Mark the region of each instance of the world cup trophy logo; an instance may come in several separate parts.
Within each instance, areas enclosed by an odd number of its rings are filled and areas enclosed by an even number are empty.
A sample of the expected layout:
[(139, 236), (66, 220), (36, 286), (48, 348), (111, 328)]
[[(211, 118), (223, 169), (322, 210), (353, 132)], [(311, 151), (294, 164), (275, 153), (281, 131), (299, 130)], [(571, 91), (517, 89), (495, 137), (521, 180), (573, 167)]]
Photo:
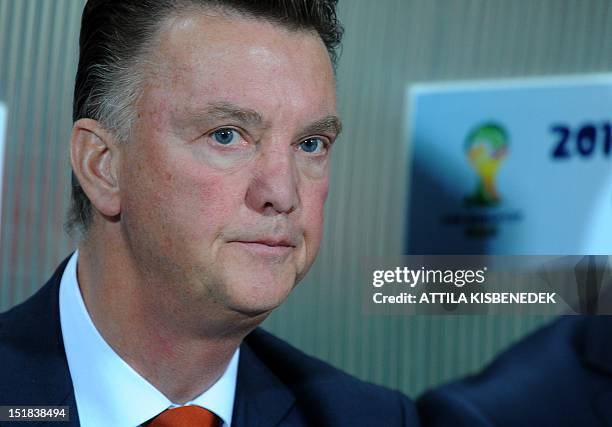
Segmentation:
[(485, 123), (472, 130), (468, 136), (465, 143), (465, 151), (471, 165), (477, 174), (479, 179), (475, 192), (470, 196), (466, 198), (466, 203), (471, 205), (488, 206), (498, 204), (501, 200), (496, 188), (496, 176), (500, 165), (507, 155), (508, 147), (508, 135), (504, 128), (498, 124), (494, 123)]

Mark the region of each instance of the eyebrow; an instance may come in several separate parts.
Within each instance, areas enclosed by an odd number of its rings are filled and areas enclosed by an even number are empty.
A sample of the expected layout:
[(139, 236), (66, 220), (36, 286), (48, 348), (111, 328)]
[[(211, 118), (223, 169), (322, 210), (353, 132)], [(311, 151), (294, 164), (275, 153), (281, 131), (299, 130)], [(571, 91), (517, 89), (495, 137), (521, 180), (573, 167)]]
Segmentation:
[(265, 124), (263, 117), (257, 112), (253, 110), (239, 107), (229, 103), (222, 102), (220, 103), (214, 103), (209, 105), (204, 111), (204, 115), (216, 119), (234, 119), (252, 126), (263, 127)]
[(337, 137), (342, 130), (342, 125), (341, 121), (337, 116), (333, 115), (328, 115), (323, 118), (316, 121), (307, 126), (302, 130), (302, 134), (306, 135), (311, 134), (330, 133)]
[[(254, 127), (264, 128), (270, 126), (257, 111), (251, 109), (239, 107), (233, 104), (225, 102), (211, 103), (202, 111), (196, 114), (193, 114), (191, 118), (200, 121), (205, 118), (209, 120), (222, 120), (233, 119)], [(341, 132), (342, 128), (341, 120), (335, 115), (328, 115), (306, 126), (301, 130), (300, 134), (305, 135), (323, 133), (330, 133), (336, 136)]]

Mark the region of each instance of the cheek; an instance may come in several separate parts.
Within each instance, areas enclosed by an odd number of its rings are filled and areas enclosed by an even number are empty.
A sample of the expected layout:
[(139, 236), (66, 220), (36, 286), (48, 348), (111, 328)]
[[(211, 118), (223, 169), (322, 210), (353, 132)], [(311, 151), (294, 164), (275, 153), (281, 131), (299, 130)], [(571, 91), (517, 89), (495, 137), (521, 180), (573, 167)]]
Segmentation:
[(309, 183), (305, 186), (306, 190), (301, 197), (303, 208), (303, 225), (306, 236), (310, 241), (318, 244), (323, 226), (324, 206), (328, 192), (328, 181), (326, 177), (325, 179), (318, 181)]
[(126, 171), (126, 188), (130, 190), (126, 195), (124, 207), (130, 217), (147, 218), (150, 223), (157, 222), (159, 227), (180, 239), (198, 240), (218, 233), (220, 228), (230, 220), (240, 207), (241, 195), (244, 191), (240, 183), (244, 180), (239, 177), (225, 174), (194, 161), (188, 157), (160, 151), (151, 154)]
[(228, 223), (238, 212), (242, 204), (245, 190), (241, 184), (242, 180), (234, 176), (228, 176), (201, 166), (191, 167), (184, 165), (180, 170), (176, 170), (172, 175), (167, 192), (176, 213), (175, 221), (179, 221), (188, 229), (192, 229), (195, 234), (205, 234), (218, 233), (223, 225)]

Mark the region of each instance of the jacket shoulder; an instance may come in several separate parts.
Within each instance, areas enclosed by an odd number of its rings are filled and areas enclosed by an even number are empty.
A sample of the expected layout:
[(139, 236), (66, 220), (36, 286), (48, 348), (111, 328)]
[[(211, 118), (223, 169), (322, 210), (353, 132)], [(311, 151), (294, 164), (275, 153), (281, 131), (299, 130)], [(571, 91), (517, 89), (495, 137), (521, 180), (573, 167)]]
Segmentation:
[(49, 343), (43, 335), (54, 335), (47, 332), (58, 332), (59, 320), (59, 285), (63, 271), (69, 259), (65, 259), (58, 267), (48, 282), (44, 285), (33, 295), (25, 301), (0, 314), (0, 342), (7, 344), (22, 345), (45, 345)]
[(54, 275), (43, 287), (27, 300), (0, 315), (0, 379), (0, 401), (15, 404), (50, 404), (58, 394), (63, 394), (67, 391), (68, 377), (59, 317), (59, 283), (66, 261), (58, 267)]
[(419, 399), (417, 405), (424, 425), (439, 426), (452, 425), (461, 426), (572, 425), (600, 425), (593, 411), (593, 400), (611, 384), (609, 379), (590, 369), (584, 359), (585, 337), (588, 324), (595, 320), (577, 316), (566, 316), (535, 332), (506, 351), (480, 373), (427, 392)]

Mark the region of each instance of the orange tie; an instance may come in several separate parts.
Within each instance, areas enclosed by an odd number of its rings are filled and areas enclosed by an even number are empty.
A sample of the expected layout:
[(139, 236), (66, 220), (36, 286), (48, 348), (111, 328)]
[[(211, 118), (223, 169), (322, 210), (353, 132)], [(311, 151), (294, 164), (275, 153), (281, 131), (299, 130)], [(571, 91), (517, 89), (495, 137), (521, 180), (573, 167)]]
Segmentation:
[(220, 420), (215, 414), (201, 407), (193, 405), (186, 406), (170, 409), (164, 411), (149, 422), (145, 424), (148, 427), (217, 427), (221, 425)]

